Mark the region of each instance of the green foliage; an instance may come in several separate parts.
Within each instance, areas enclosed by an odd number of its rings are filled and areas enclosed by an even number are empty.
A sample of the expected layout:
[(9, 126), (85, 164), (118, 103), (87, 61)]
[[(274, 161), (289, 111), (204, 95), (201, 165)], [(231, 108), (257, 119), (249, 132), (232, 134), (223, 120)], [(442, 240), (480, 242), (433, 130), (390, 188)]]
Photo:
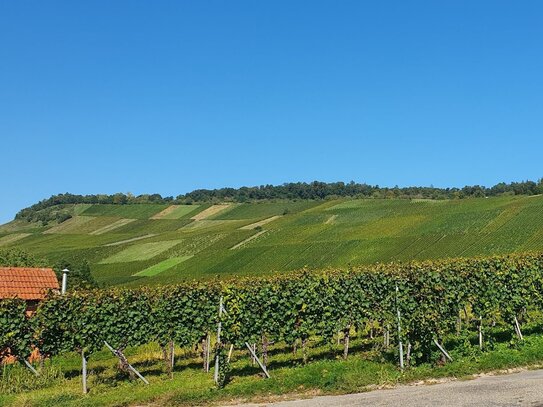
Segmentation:
[(0, 301), (0, 365), (6, 357), (12, 355), (25, 360), (32, 352), (32, 348), (35, 344), (35, 337), (29, 320), (26, 315), (26, 305), (25, 301), (17, 299), (5, 299)]
[(33, 334), (25, 316), (22, 303), (15, 301), (2, 301), (2, 330), (3, 346), (12, 348), (23, 356), (34, 340), (43, 352), (51, 355), (84, 348), (88, 355), (99, 348), (104, 340), (118, 350), (155, 341), (164, 346), (171, 340), (181, 346), (189, 346), (199, 342), (206, 333), (214, 330), (217, 322), (219, 298), (223, 298), (226, 311), (221, 317), (223, 327), (222, 342), (243, 346), (244, 342), (257, 343), (265, 335), (268, 341), (293, 343), (297, 340), (304, 342), (316, 336), (330, 342), (338, 332), (352, 326), (362, 331), (367, 324), (381, 329), (397, 326), (397, 310), (401, 315), (402, 339), (413, 346), (413, 362), (432, 360), (433, 341), (454, 334), (461, 311), (471, 309), (475, 317), (482, 316), (485, 327), (498, 317), (511, 327), (515, 317), (520, 318), (529, 309), (543, 311), (543, 254), (525, 254), (511, 256), (386, 265), (320, 272), (305, 271), (266, 278), (238, 280), (219, 284), (215, 282), (197, 282), (154, 288), (77, 291), (64, 296), (51, 296), (40, 304), (36, 315), (32, 320)]
[[(72, 206), (64, 204), (59, 205), (46, 207), (38, 210), (24, 210), (18, 214), (19, 216), (16, 216), (16, 219), (23, 219), (29, 222), (40, 222), (43, 226), (47, 225), (51, 223), (61, 223), (71, 218), (73, 214), (72, 210), (73, 208)], [(23, 215), (19, 215), (19, 214), (23, 213)]]
[(67, 269), (70, 271), (68, 277), (68, 290), (76, 290), (97, 288), (98, 284), (92, 275), (89, 262), (87, 260), (73, 261), (61, 260), (55, 265), (54, 269), (59, 280), (62, 278), (62, 270)]
[(230, 364), (228, 360), (228, 350), (223, 343), (218, 343), (215, 347), (215, 357), (218, 358), (219, 364), (219, 368), (218, 379), (216, 384), (219, 389), (222, 389), (227, 383), (228, 379), (228, 375), (230, 372), (231, 368)]
[(46, 264), (44, 260), (38, 258), (23, 250), (17, 249), (5, 249), (0, 251), (0, 266), (15, 267), (42, 267)]

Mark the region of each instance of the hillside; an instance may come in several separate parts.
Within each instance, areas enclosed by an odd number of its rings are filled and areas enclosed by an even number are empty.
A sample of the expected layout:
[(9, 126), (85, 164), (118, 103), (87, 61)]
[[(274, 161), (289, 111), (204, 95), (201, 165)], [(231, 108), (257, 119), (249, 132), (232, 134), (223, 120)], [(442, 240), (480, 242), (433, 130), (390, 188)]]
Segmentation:
[(407, 260), (497, 254), (531, 250), (543, 250), (543, 196), (513, 196), (458, 200), (339, 199), (322, 201), (305, 200), (276, 202), (189, 205), (153, 204), (116, 205), (112, 204), (82, 204), (64, 205), (62, 210), (73, 217), (62, 222), (46, 225), (16, 220), (0, 227), (0, 248), (17, 247), (52, 261), (63, 259), (88, 259), (93, 273), (99, 281), (109, 284), (133, 284), (168, 283), (190, 278), (256, 274), (296, 269), (306, 266), (315, 268)]

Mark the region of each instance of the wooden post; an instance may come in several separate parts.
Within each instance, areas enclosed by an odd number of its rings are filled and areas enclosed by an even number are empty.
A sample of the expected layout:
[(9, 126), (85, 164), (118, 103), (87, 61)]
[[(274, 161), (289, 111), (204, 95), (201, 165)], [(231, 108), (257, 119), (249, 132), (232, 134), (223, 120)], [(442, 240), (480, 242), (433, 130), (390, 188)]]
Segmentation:
[(446, 358), (450, 361), (452, 362), (453, 360), (452, 358), (447, 352), (439, 343), (437, 340), (438, 339), (433, 339), (433, 341), (435, 344)]
[(210, 354), (211, 342), (210, 335), (208, 332), (206, 339), (206, 372), (209, 372), (210, 370)]
[(399, 289), (397, 285), (396, 285), (395, 289), (396, 293), (396, 305), (397, 315), (398, 331), (399, 349), (400, 363), (400, 367), (403, 371), (404, 367), (404, 362), (403, 345), (401, 337), (401, 315), (400, 310), (398, 306), (398, 297)]
[(87, 386), (87, 360), (85, 355), (84, 350), (81, 350), (82, 366), (82, 388), (83, 394), (87, 394), (88, 391)]
[[(112, 347), (105, 341), (104, 342), (104, 343), (108, 348), (119, 360), (126, 359), (122, 353), (118, 350), (116, 350)], [(127, 367), (139, 377), (145, 384), (149, 385), (149, 382), (129, 363), (126, 360), (126, 363)]]
[(306, 365), (308, 360), (307, 349), (307, 338), (303, 338), (302, 341), (302, 348), (303, 364)]
[(386, 340), (385, 344), (387, 350), (388, 349), (390, 345), (390, 329), (389, 325), (387, 325), (386, 332)]
[(175, 362), (175, 344), (173, 340), (169, 342), (170, 348), (170, 376), (173, 380), (173, 374)]
[(245, 342), (246, 347), (250, 350), (249, 351), (253, 357), (257, 362), (267, 378), (270, 378), (270, 376), (266, 368), (257, 356), (252, 347), (250, 346), (248, 342)]
[(230, 348), (228, 354), (227, 362), (230, 363), (230, 362), (232, 355), (234, 347), (233, 343), (232, 345), (231, 343)]
[(349, 350), (350, 334), (350, 328), (351, 328), (350, 324), (345, 328), (344, 333), (344, 347), (343, 358), (346, 359), (347, 359)]
[(205, 372), (207, 372), (207, 333), (206, 336), (201, 339), (202, 352), (203, 370)]
[(261, 337), (262, 349), (262, 362), (266, 367), (268, 364), (268, 340), (266, 334), (263, 334)]
[[(223, 310), (223, 297), (220, 297), (219, 310), (219, 318), (217, 330), (217, 346), (220, 346), (221, 340), (221, 335), (222, 323), (221, 318)], [(215, 358), (215, 361), (214, 380), (217, 385), (219, 382), (219, 355), (217, 354)]]
[(483, 346), (483, 341), (482, 324), (482, 317), (479, 317), (478, 335), (479, 342), (479, 346), (482, 350)]

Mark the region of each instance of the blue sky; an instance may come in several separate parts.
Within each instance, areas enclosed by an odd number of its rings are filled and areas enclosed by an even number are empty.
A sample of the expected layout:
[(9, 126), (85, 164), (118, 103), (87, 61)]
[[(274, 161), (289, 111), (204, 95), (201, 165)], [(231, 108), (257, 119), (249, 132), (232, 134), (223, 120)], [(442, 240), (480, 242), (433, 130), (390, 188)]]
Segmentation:
[(299, 181), (355, 181), (392, 186), (423, 185), (458, 186), (540, 178), (543, 136), (543, 2), (537, 1), (198, 1), (27, 1), (0, 1), (0, 139), (1, 145), (0, 222), (9, 221), (19, 209), (56, 193), (105, 193), (124, 192), (175, 195), (195, 189)]

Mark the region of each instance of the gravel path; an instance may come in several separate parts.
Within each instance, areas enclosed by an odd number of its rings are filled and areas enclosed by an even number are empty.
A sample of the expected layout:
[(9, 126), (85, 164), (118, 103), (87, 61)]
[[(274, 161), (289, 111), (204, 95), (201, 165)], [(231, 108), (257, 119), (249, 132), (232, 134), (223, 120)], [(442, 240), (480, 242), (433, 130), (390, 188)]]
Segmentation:
[(492, 376), (484, 376), (473, 380), (459, 381), (453, 381), (431, 385), (401, 386), (386, 390), (377, 390), (364, 393), (336, 396), (323, 396), (310, 399), (275, 403), (242, 405), (244, 407), (268, 406), (281, 407), (313, 407), (336, 406), (352, 407), (357, 406), (400, 406), (404, 407), (417, 406), (474, 406), (483, 407), (520, 406), (543, 407), (543, 370), (532, 370), (512, 374)]

